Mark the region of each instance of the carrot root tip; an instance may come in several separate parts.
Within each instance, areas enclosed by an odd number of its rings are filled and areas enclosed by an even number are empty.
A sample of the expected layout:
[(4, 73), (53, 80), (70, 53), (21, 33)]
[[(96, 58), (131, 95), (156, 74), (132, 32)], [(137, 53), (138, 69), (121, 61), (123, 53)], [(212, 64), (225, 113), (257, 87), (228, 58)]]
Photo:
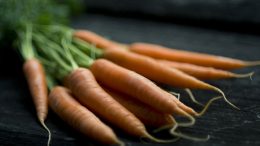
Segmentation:
[(169, 93), (177, 97), (178, 100), (180, 100), (180, 93), (172, 92), (174, 91), (169, 91)]
[(125, 143), (122, 141), (118, 140), (117, 145), (120, 146), (125, 146)]
[(196, 99), (191, 90), (187, 88), (184, 89), (185, 91), (188, 95), (191, 100), (198, 105), (204, 107), (204, 105), (198, 101)]
[(245, 64), (248, 66), (256, 66), (260, 65), (260, 61), (250, 61)]
[(51, 138), (51, 133), (49, 129), (46, 125), (43, 120), (40, 120), (40, 122), (41, 124), (48, 133), (48, 137), (47, 146), (50, 146)]
[(148, 133), (146, 133), (148, 132), (144, 133), (144, 136), (139, 138), (141, 139), (139, 140), (144, 141), (144, 139), (146, 139), (150, 140), (154, 142), (161, 143), (167, 143), (176, 142), (179, 138), (180, 137), (173, 138), (175, 139), (164, 140), (156, 138)]
[(170, 129), (175, 127), (175, 125), (171, 124), (169, 125), (165, 125), (155, 129), (155, 130), (152, 131), (152, 133), (157, 133), (167, 129)]
[(209, 100), (205, 106), (202, 110), (201, 112), (196, 115), (198, 117), (203, 115), (207, 110), (212, 103), (217, 100), (222, 98), (222, 96), (219, 96), (215, 97)]
[(225, 95), (223, 91), (220, 89), (216, 87), (212, 86), (213, 89), (221, 94), (226, 102), (234, 108), (238, 110), (240, 110), (240, 108), (239, 108), (228, 100)]
[(249, 77), (251, 81), (252, 79), (253, 74), (254, 76), (254, 72), (249, 72), (251, 73), (241, 74), (234, 74), (236, 78), (244, 78)]
[(181, 127), (189, 127), (194, 125), (196, 121), (194, 117), (187, 113), (183, 111), (183, 114), (191, 121), (187, 122), (176, 122), (176, 126), (177, 125)]
[(191, 140), (194, 141), (202, 142), (207, 141), (210, 139), (210, 135), (208, 135), (204, 138), (200, 138), (188, 135), (178, 132), (174, 131), (176, 130), (171, 130), (170, 133), (171, 134), (178, 137)]

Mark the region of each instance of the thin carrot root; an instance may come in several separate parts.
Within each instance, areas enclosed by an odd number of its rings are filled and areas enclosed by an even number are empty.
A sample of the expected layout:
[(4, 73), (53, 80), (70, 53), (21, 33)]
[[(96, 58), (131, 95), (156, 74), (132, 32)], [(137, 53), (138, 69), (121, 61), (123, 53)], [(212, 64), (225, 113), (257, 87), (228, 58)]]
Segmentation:
[[(184, 115), (191, 121), (187, 122), (178, 122), (178, 126), (185, 127), (189, 127), (194, 125), (196, 121), (194, 117), (184, 111), (182, 111), (183, 115)], [(175, 123), (177, 123), (176, 121)]]
[(235, 74), (233, 75), (237, 78), (244, 78), (249, 77), (252, 81), (252, 77), (254, 74), (254, 72), (249, 72), (251, 73), (243, 74)]
[(240, 108), (239, 108), (229, 101), (226, 97), (223, 91), (220, 89), (214, 86), (211, 86), (212, 89), (220, 93), (223, 97), (226, 102), (234, 108), (238, 110), (240, 110)]
[[(164, 130), (169, 129), (170, 129), (174, 128), (177, 123), (173, 116), (170, 116), (171, 120), (172, 118), (173, 124), (168, 124), (155, 129), (154, 131), (153, 129), (153, 133), (157, 133)], [(176, 128), (177, 128), (177, 127), (176, 126)]]
[(177, 97), (178, 100), (180, 100), (180, 93), (175, 92), (171, 91), (169, 91), (169, 93)]
[(249, 61), (245, 63), (247, 64), (245, 65), (250, 66), (256, 66), (260, 65), (260, 61)]
[(171, 124), (169, 125), (165, 125), (155, 129), (155, 130), (152, 131), (152, 133), (157, 133), (164, 130), (173, 128), (175, 124)]
[(205, 141), (209, 140), (210, 136), (208, 134), (206, 137), (202, 138), (192, 136), (184, 134), (180, 132), (176, 132), (175, 130), (171, 130), (170, 133), (171, 134), (178, 137), (191, 140), (194, 141), (202, 142)]
[[(170, 129), (169, 133), (170, 131), (170, 134), (174, 135), (172, 136), (177, 136), (177, 137), (191, 140), (196, 141), (207, 141), (209, 138), (209, 134), (207, 137), (203, 138), (199, 138), (195, 137), (180, 133), (181, 132), (176, 132), (177, 128), (181, 126), (180, 124), (175, 121), (177, 123)], [(157, 129), (160, 130), (162, 129)]]
[(44, 122), (44, 120), (40, 120), (41, 125), (45, 128), (48, 133), (48, 137), (47, 146), (50, 146), (51, 138), (51, 133), (49, 129)]
[(184, 90), (189, 96), (189, 97), (192, 101), (198, 105), (203, 107), (204, 105), (198, 101), (196, 99), (191, 90), (187, 88), (184, 89)]
[(165, 140), (156, 138), (148, 133), (147, 131), (145, 134), (144, 132), (144, 136), (139, 139), (142, 141), (144, 140), (142, 139), (147, 139), (153, 141), (151, 142), (164, 143), (169, 143), (177, 141), (179, 138), (178, 137), (173, 139)]
[(118, 146), (125, 146), (125, 143), (119, 140), (118, 139), (118, 144), (117, 142)]
[(219, 96), (215, 97), (209, 100), (201, 112), (196, 115), (198, 117), (204, 115), (207, 110), (212, 103), (217, 100), (223, 98), (222, 96)]

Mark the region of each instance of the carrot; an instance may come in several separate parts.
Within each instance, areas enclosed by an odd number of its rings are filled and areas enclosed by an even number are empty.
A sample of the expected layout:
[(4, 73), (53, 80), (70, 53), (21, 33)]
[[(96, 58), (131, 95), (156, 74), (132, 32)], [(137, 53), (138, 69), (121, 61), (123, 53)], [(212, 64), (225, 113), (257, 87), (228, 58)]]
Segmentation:
[[(142, 102), (143, 102), (151, 106), (157, 110), (163, 112), (167, 111), (168, 113), (172, 113), (175, 106), (172, 102), (174, 101), (169, 101), (168, 97), (175, 97), (167, 93), (165, 97), (165, 91), (161, 89), (149, 80), (131, 71), (121, 67), (109, 61), (102, 59), (98, 59), (95, 61), (90, 61), (91, 59), (86, 55), (76, 48), (71, 46), (71, 50), (72, 54), (76, 55), (77, 57), (76, 61), (80, 64), (80, 66), (86, 67), (90, 69), (99, 82), (103, 83), (102, 84), (114, 89), (118, 90), (133, 97), (135, 97)], [(163, 103), (167, 104), (169, 108), (167, 109), (162, 108), (161, 106), (155, 105), (150, 101), (146, 98), (151, 98), (157, 102), (158, 97), (162, 103)], [(195, 111), (190, 108), (186, 106), (184, 110), (188, 109), (189, 113), (193, 115), (197, 114)], [(184, 115), (187, 113), (183, 113), (183, 111), (176, 112), (182, 115)], [(148, 93), (150, 92), (150, 91), (146, 89), (150, 89), (155, 92)], [(121, 80), (117, 81), (118, 76), (120, 76)], [(144, 90), (140, 90), (140, 89), (142, 85)], [(164, 98), (160, 99), (160, 96), (164, 96)], [(136, 81), (132, 83), (131, 82), (132, 80)], [(116, 81), (110, 80), (108, 79), (113, 79)], [(130, 90), (126, 91), (125, 88)], [(139, 90), (141, 91), (139, 92), (135, 92)], [(106, 82), (105, 84), (102, 82)], [(98, 54), (102, 54), (102, 51), (101, 53)], [(166, 99), (168, 100), (163, 100)]]
[(126, 46), (122, 44), (120, 44), (116, 42), (109, 40), (93, 32), (86, 30), (78, 30), (74, 32), (74, 37), (79, 38), (88, 42), (95, 45), (100, 48), (107, 49), (124, 48), (126, 48)]
[(127, 133), (134, 136), (146, 138), (150, 139), (157, 142), (169, 142), (164, 140), (160, 140), (153, 137), (147, 132), (143, 123), (124, 107), (116, 101), (107, 93), (102, 89), (96, 81), (92, 73), (87, 69), (79, 68), (75, 70), (66, 78), (68, 86), (79, 101), (81, 103), (88, 108), (94, 113), (106, 120), (115, 125)]
[[(181, 115), (186, 115), (186, 112), (179, 108), (176, 103), (172, 99), (173, 95), (169, 94), (165, 94), (167, 93), (152, 82), (146, 78), (132, 71), (128, 70), (113, 63), (104, 59), (97, 59), (90, 67), (90, 69), (98, 81), (103, 84), (111, 88), (119, 91), (126, 94), (130, 95), (135, 98), (161, 112), (172, 114), (173, 113)], [(197, 112), (193, 111), (194, 115)]]
[(208, 67), (200, 66), (188, 63), (184, 63), (172, 61), (164, 60), (157, 60), (161, 63), (170, 67), (172, 67), (182, 71), (186, 73), (199, 79), (219, 79), (232, 78), (236, 78), (251, 77), (253, 74), (253, 72), (246, 74), (236, 74), (228, 71), (217, 69), (210, 67)]
[(44, 122), (47, 116), (48, 112), (48, 105), (47, 94), (48, 94), (46, 82), (44, 69), (43, 68), (39, 61), (36, 59), (33, 58), (26, 61), (23, 66), (24, 73), (26, 77), (27, 82), (29, 86), (30, 92), (32, 96), (33, 101), (36, 109), (37, 117), (41, 124), (47, 131), (49, 136), (47, 145), (50, 145), (51, 135), (51, 133), (47, 126), (46, 126)]
[(29, 59), (24, 63), (23, 68), (25, 74), (33, 100), (34, 103), (36, 108), (38, 120), (42, 123), (43, 123), (47, 116), (48, 110), (47, 92), (47, 88), (44, 70), (42, 66), (38, 60), (34, 59)]
[(86, 136), (91, 138), (98, 142), (111, 145), (112, 144), (118, 144), (123, 145), (123, 144), (117, 137), (113, 131), (110, 127), (106, 125), (101, 121), (91, 112), (86, 108), (81, 105), (72, 97), (72, 93), (67, 89), (63, 87), (59, 86), (55, 86), (51, 91), (49, 95), (49, 103), (52, 110), (61, 118), (71, 126), (75, 129), (79, 131)]
[(244, 67), (251, 66), (260, 65), (260, 61), (244, 61), (236, 59), (219, 56), (206, 54), (204, 53), (199, 53), (188, 51), (173, 49), (168, 48), (161, 46), (153, 44), (143, 43), (135, 43), (130, 45), (128, 49), (132, 52), (152, 57), (152, 58), (168, 60), (179, 62), (189, 63), (198, 65), (203, 66), (212, 67), (226, 70), (242, 68)]
[(33, 48), (32, 41), (32, 25), (30, 24), (26, 24), (25, 27), (25, 31), (19, 31), (17, 32), (21, 42), (20, 41), (20, 46), (19, 50), (25, 61), (23, 65), (23, 69), (29, 88), (33, 101), (34, 104), (36, 109), (37, 117), (41, 125), (45, 128), (48, 133), (48, 140), (47, 145), (50, 145), (51, 135), (51, 133), (47, 126), (46, 126), (44, 122), (47, 116), (48, 112), (48, 100), (47, 102), (48, 95), (45, 73), (44, 69), (41, 63), (36, 59), (36, 55)]
[[(179, 126), (183, 126), (182, 123), (177, 123), (173, 117), (171, 115), (162, 113), (156, 111), (152, 108), (135, 100), (128, 96), (106, 87), (102, 86), (104, 90), (108, 93), (117, 101), (125, 107), (131, 112), (135, 115), (146, 125), (151, 126), (157, 128), (154, 132), (158, 132), (165, 129), (171, 128), (170, 133), (175, 136), (195, 141), (204, 141), (208, 140), (209, 136), (205, 138), (198, 138), (186, 135), (175, 131)], [(217, 97), (210, 100), (205, 107), (197, 116), (200, 116), (204, 114), (207, 109), (213, 101), (218, 99), (221, 97)]]
[(183, 88), (200, 89), (213, 90), (218, 92), (222, 94), (226, 102), (230, 104), (232, 106), (238, 109), (238, 108), (227, 100), (223, 91), (216, 87), (199, 80), (174, 68), (170, 68), (166, 67), (152, 58), (138, 54), (129, 52), (124, 50), (120, 50), (116, 49), (118, 50), (105, 50), (102, 57), (107, 59), (126, 68), (134, 71), (152, 80), (170, 85), (176, 87)]
[[(119, 83), (120, 84), (124, 84), (130, 87), (126, 88), (130, 90), (127, 92), (126, 93), (125, 89), (120, 89), (120, 91), (132, 96), (133, 97), (138, 97), (137, 99), (145, 103), (150, 101), (143, 101), (138, 98), (140, 98), (144, 100), (147, 98), (137, 93), (136, 95), (130, 94), (137, 92), (135, 91), (140, 89), (132, 88), (136, 86), (135, 85), (131, 86), (126, 84), (129, 84), (127, 80), (136, 80), (136, 85), (141, 85), (145, 86), (145, 88), (157, 91), (157, 94), (156, 92), (148, 95), (149, 98), (153, 98), (155, 99), (159, 97), (158, 93), (162, 93), (162, 91), (164, 95), (166, 92), (166, 96), (164, 97), (171, 97), (174, 99), (176, 99), (177, 98), (173, 96), (163, 90), (159, 89), (159, 91), (157, 86), (156, 89), (154, 89), (144, 84), (143, 83), (140, 79), (134, 79), (139, 76), (141, 75), (133, 75), (133, 77), (124, 77), (126, 81)], [(128, 71), (130, 70), (127, 70), (116, 65), (110, 62), (110, 63), (108, 62), (107, 68), (106, 70), (112, 70), (115, 68), (117, 68), (117, 70), (122, 70), (121, 76), (128, 76), (127, 74), (131, 73), (131, 74), (133, 73)], [(177, 104), (186, 112), (192, 115), (196, 115), (197, 114), (194, 110), (180, 102), (179, 100), (178, 100), (173, 101), (178, 103)], [(80, 62), (81, 66), (90, 67), (91, 70), (91, 68), (89, 64), (83, 62), (88, 62), (86, 60), (87, 56), (82, 56), (82, 52), (78, 51), (80, 52), (74, 54), (78, 57), (77, 58), (83, 57), (77, 61), (79, 64)], [(75, 41), (76, 43), (80, 43), (82, 47), (83, 45), (84, 47), (84, 42)], [(158, 109), (158, 107), (153, 107), (157, 110), (164, 112), (164, 110), (162, 109)], [(117, 78), (116, 74), (112, 75), (114, 76), (108, 75), (112, 77), (109, 78)], [(145, 80), (144, 82), (150, 83), (148, 85), (152, 82), (146, 79)], [(141, 94), (147, 93), (149, 91), (142, 91)], [(74, 48), (71, 50), (75, 52), (78, 49)], [(87, 49), (89, 48), (85, 46), (85, 49), (84, 49), (87, 53), (88, 51), (85, 50)], [(147, 105), (153, 106), (155, 106), (151, 103)], [(102, 52), (96, 53), (102, 55)], [(103, 70), (104, 68), (97, 67)], [(111, 82), (112, 84), (112, 80), (107, 82)], [(115, 89), (119, 88), (117, 87), (113, 88)], [(103, 62), (107, 62), (108, 61), (101, 61)], [(105, 72), (106, 71), (101, 71), (101, 72)], [(82, 62), (85, 64), (81, 64)], [(96, 49), (92, 50), (95, 51), (95, 50)], [(86, 61), (82, 61), (82, 60), (84, 60)], [(94, 74), (96, 73), (94, 72), (93, 72)], [(94, 75), (97, 76), (99, 75)], [(123, 86), (118, 86), (121, 87)]]
[[(176, 132), (177, 127), (182, 126), (184, 126), (180, 123), (175, 122), (175, 124), (173, 126), (169, 131), (171, 135), (186, 139), (192, 140), (195, 141), (207, 141), (210, 137), (208, 134), (206, 137), (202, 138), (200, 138), (192, 136), (187, 135), (180, 132)], [(202, 116), (213, 102), (217, 100), (223, 98), (220, 96), (216, 97), (215, 97), (209, 100), (208, 102), (199, 114), (195, 115), (198, 116)], [(154, 130), (153, 132), (156, 133), (169, 128), (169, 126), (163, 126), (159, 128)], [(174, 118), (173, 120), (175, 121)]]
[(175, 123), (175, 121), (171, 115), (159, 112), (148, 106), (138, 101), (133, 99), (133, 98), (126, 95), (122, 93), (116, 92), (115, 90), (102, 86), (103, 89), (109, 94), (117, 101), (125, 107), (144, 123), (146, 125), (152, 127), (160, 127), (164, 126), (169, 125), (173, 126)]
[[(174, 118), (170, 115), (169, 114), (161, 113), (148, 106), (137, 101), (128, 96), (106, 87), (102, 86), (104, 90), (108, 93), (116, 100), (125, 107), (131, 112), (139, 118), (145, 125), (157, 128), (154, 132), (158, 132), (162, 130), (171, 128), (171, 132), (174, 136), (179, 135), (178, 137), (181, 137), (187, 139), (198, 141), (204, 141), (208, 139), (209, 138), (197, 138), (185, 135), (186, 134), (181, 134), (175, 131), (179, 126), (186, 126), (186, 124), (181, 123), (177, 123)], [(204, 114), (212, 102), (220, 98), (221, 97), (217, 97), (212, 99), (208, 102), (203, 110), (198, 114), (195, 116), (200, 116)]]
[(102, 49), (117, 49), (121, 48), (128, 49), (129, 51), (148, 56), (152, 57), (152, 58), (168, 60), (179, 62), (189, 63), (198, 65), (203, 66), (212, 67), (226, 70), (235, 69), (241, 68), (249, 66), (253, 66), (260, 65), (260, 61), (245, 61), (231, 58), (213, 55), (203, 53), (199, 53), (188, 51), (173, 49), (172, 49), (158, 45), (145, 43), (134, 43), (128, 46), (124, 44), (118, 43), (107, 39), (93, 32), (92, 32), (85, 30), (78, 30), (74, 32), (74, 37), (78, 38), (90, 43), (94, 44), (98, 47)]

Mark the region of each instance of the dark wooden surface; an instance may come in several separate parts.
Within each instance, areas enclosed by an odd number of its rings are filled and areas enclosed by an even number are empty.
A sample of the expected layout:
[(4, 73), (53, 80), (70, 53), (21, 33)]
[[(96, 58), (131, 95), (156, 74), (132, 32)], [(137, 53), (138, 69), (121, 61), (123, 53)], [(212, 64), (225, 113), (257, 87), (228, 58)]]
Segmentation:
[[(125, 43), (129, 43), (138, 41), (154, 43), (165, 45), (171, 47), (233, 57), (248, 60), (260, 60), (260, 36), (244, 34), (225, 32), (209, 29), (158, 22), (138, 20), (127, 18), (110, 17), (99, 15), (87, 15), (79, 18), (75, 18), (73, 25), (76, 28), (84, 28), (92, 30), (111, 39)], [(260, 89), (260, 67), (253, 67), (239, 70), (235, 72), (247, 73), (245, 72), (256, 71), (252, 81), (248, 78), (244, 79), (233, 79), (218, 81), (208, 81), (208, 82), (221, 88), (232, 102), (241, 108), (240, 111), (233, 109), (222, 100), (217, 101), (211, 106), (206, 114), (202, 117), (197, 119), (196, 125), (191, 128), (181, 129), (186, 133), (198, 136), (204, 136), (209, 134), (211, 137), (209, 141), (200, 143), (182, 139), (174, 143), (166, 144), (142, 143), (138, 140), (124, 134), (118, 130), (115, 130), (121, 139), (126, 142), (127, 146), (135, 145), (139, 146), (146, 145), (166, 145), (164, 146), (177, 145), (181, 146), (188, 145), (198, 145), (202, 146), (211, 145), (260, 145)], [(27, 86), (22, 71), (22, 63), (19, 57), (14, 51), (7, 48), (2, 48), (0, 54), (0, 63), (1, 67), (0, 76), (0, 146), (27, 145), (46, 145), (47, 139), (47, 133), (36, 120), (35, 112)], [(72, 129), (58, 118), (54, 113), (50, 112), (46, 123), (52, 132), (52, 141), (51, 145), (56, 146), (97, 145), (97, 144), (79, 134)], [(201, 101), (205, 102), (211, 97), (217, 95), (216, 93), (207, 91), (194, 91), (195, 96)], [(188, 97), (180, 90), (176, 91), (183, 93), (182, 100), (196, 109), (200, 109), (184, 97)], [(164, 87), (173, 90), (175, 89), (168, 87)]]

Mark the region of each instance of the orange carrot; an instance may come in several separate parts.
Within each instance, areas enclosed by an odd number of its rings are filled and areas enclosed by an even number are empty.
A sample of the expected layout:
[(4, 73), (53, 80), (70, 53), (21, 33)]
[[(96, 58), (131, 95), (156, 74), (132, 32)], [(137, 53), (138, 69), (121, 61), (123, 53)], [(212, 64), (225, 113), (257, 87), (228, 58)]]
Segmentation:
[(260, 61), (245, 61), (231, 58), (213, 55), (203, 53), (199, 53), (188, 51), (173, 49), (172, 49), (158, 45), (145, 43), (134, 43), (128, 46), (124, 44), (118, 43), (107, 39), (93, 32), (92, 32), (85, 30), (79, 30), (74, 32), (74, 37), (78, 38), (90, 43), (94, 44), (98, 47), (102, 49), (120, 49), (124, 48), (124, 49), (128, 48), (128, 50), (136, 53), (141, 54), (152, 57), (152, 58), (168, 60), (187, 63), (194, 64), (202, 66), (212, 67), (227, 70), (241, 68), (249, 66), (253, 66), (260, 65)]
[(161, 63), (170, 67), (172, 67), (182, 71), (186, 73), (199, 79), (218, 79), (233, 78), (237, 78), (250, 77), (253, 75), (253, 71), (252, 73), (244, 74), (238, 74), (223, 70), (217, 69), (211, 67), (207, 67), (195, 65), (194, 64), (177, 62), (173, 61), (163, 60), (157, 60)]
[(260, 61), (251, 62), (249, 61), (244, 61), (236, 59), (219, 56), (206, 54), (204, 53), (199, 53), (188, 51), (173, 49), (172, 49), (157, 45), (145, 43), (135, 43), (130, 45), (128, 49), (133, 52), (144, 55), (149, 56), (153, 58), (160, 59), (169, 60), (178, 62), (182, 62), (194, 64), (202, 66), (212, 67), (222, 69), (228, 70), (233, 69), (241, 68), (249, 66), (260, 65)]
[(107, 39), (93, 32), (86, 30), (78, 30), (74, 32), (74, 37), (76, 37), (86, 41), (97, 46), (98, 47), (104, 49), (110, 49), (121, 48), (125, 48), (126, 46), (122, 44), (117, 43), (113, 41)]
[(47, 116), (48, 110), (48, 108), (47, 93), (48, 95), (46, 81), (45, 77), (45, 73), (43, 68), (39, 61), (35, 59), (29, 59), (24, 63), (23, 68), (25, 74), (33, 100), (34, 103), (36, 108), (38, 120), (42, 123), (43, 123)]
[(66, 83), (80, 103), (81, 103), (88, 108), (94, 113), (111, 123), (118, 127), (127, 133), (134, 136), (147, 138), (159, 142), (165, 142), (165, 141), (157, 139), (153, 137), (147, 132), (143, 123), (139, 120), (130, 112), (124, 107), (115, 100), (107, 93), (102, 89), (96, 81), (92, 73), (87, 69), (82, 68), (78, 68), (71, 73), (66, 79), (67, 79)]
[(26, 61), (23, 66), (23, 70), (27, 80), (29, 87), (30, 92), (32, 96), (33, 101), (35, 106), (38, 119), (43, 127), (48, 131), (48, 145), (50, 145), (51, 134), (44, 122), (47, 116), (48, 112), (48, 94), (46, 82), (45, 73), (43, 67), (39, 61), (36, 59), (32, 58), (27, 60)]
[(111, 145), (112, 144), (119, 144), (123, 145), (123, 144), (116, 136), (112, 129), (106, 125), (101, 121), (91, 112), (86, 108), (81, 105), (72, 97), (71, 92), (67, 89), (63, 87), (59, 86), (57, 86), (52, 89), (50, 94), (49, 97), (49, 102), (50, 106), (55, 113), (66, 122), (74, 128), (79, 131), (83, 134), (97, 141), (98, 142)]
[[(119, 91), (126, 94), (130, 95), (140, 101), (147, 104), (148, 105), (161, 112), (172, 114), (187, 115), (187, 113), (177, 106), (177, 105), (173, 99), (172, 101), (172, 97), (177, 98), (170, 94), (165, 94), (167, 93), (152, 82), (146, 78), (132, 71), (128, 70), (113, 63), (104, 59), (97, 59), (90, 67), (90, 69), (98, 81), (103, 84), (111, 88)], [(196, 114), (195, 110), (193, 113)]]
[(145, 125), (158, 128), (164, 126), (169, 125), (173, 126), (175, 123), (176, 125), (175, 121), (171, 115), (159, 112), (150, 107), (145, 104), (142, 103), (137, 100), (134, 100), (133, 98), (126, 95), (118, 92), (109, 88), (102, 86), (103, 89), (108, 93), (117, 101), (125, 107), (131, 112), (145, 124)]
[(138, 54), (129, 52), (124, 50), (118, 50), (113, 49), (115, 50), (105, 50), (103, 53), (103, 57), (109, 60), (126, 68), (134, 71), (152, 80), (170, 85), (176, 87), (182, 88), (201, 89), (213, 90), (218, 92), (221, 93), (226, 101), (227, 102), (234, 107), (237, 108), (236, 106), (229, 102), (226, 98), (224, 94), (220, 89), (216, 87), (199, 80), (174, 68), (170, 68), (166, 67), (152, 58)]

